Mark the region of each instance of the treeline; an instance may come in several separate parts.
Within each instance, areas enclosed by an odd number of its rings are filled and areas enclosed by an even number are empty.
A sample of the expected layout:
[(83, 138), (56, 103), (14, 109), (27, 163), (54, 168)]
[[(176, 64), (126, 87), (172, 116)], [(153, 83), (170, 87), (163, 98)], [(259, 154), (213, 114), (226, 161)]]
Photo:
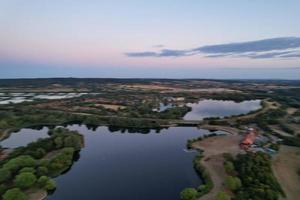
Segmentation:
[(280, 108), (278, 109), (270, 110), (267, 112), (257, 115), (254, 118), (240, 119), (237, 120), (237, 125), (242, 125), (254, 123), (256, 124), (262, 129), (266, 131), (271, 131), (271, 129), (267, 126), (270, 125), (275, 125), (279, 124), (279, 119), (283, 117), (287, 114), (285, 108)]
[(209, 94), (209, 96), (207, 97), (217, 100), (229, 100), (237, 102), (240, 102), (248, 100), (256, 100), (264, 97), (258, 94), (248, 93), (243, 93), (237, 92), (235, 93), (217, 93)]
[(0, 130), (12, 128), (16, 129), (25, 127), (29, 127), (41, 125), (61, 125), (74, 123), (78, 123), (97, 126), (104, 125), (108, 125), (127, 128), (135, 127), (140, 128), (158, 128), (164, 125), (168, 125), (170, 121), (161, 119), (153, 118), (155, 119), (134, 118), (124, 117), (108, 116), (86, 115), (75, 114), (64, 112), (57, 111), (37, 110), (28, 111), (28, 112), (23, 111), (18, 113), (10, 112), (1, 112), (0, 117)]
[(298, 88), (291, 88), (289, 89), (280, 89), (274, 90), (274, 92), (275, 93), (271, 94), (271, 98), (277, 101), (283, 105), (298, 108), (300, 108), (300, 89)]
[(183, 190), (180, 194), (180, 196), (181, 200), (196, 200), (202, 196), (208, 193), (213, 187), (213, 183), (211, 178), (207, 170), (201, 164), (201, 162), (200, 162), (203, 157), (202, 152), (200, 152), (195, 158), (193, 162), (194, 168), (199, 176), (200, 176), (203, 182), (198, 188), (187, 188)]
[(234, 194), (233, 200), (243, 200), (247, 199), (256, 200), (278, 200), (280, 195), (285, 196), (285, 195), (278, 182), (273, 174), (271, 167), (271, 160), (270, 156), (264, 153), (259, 152), (254, 154), (255, 153), (240, 154), (234, 159), (229, 156), (226, 160), (224, 165), (226, 172), (231, 175), (225, 180), (225, 184)]
[(44, 190), (49, 191), (54, 190), (56, 186), (54, 181), (50, 178), (57, 176), (70, 167), (73, 162), (74, 154), (82, 149), (83, 143), (83, 138), (78, 132), (69, 130), (62, 128), (57, 128), (49, 132), (50, 136), (49, 138), (41, 139), (35, 142), (29, 144), (25, 147), (21, 147), (16, 149), (4, 160), (0, 164), (0, 194), (3, 200), (25, 200), (29, 197), (27, 195), (29, 188), (30, 191), (39, 190)]

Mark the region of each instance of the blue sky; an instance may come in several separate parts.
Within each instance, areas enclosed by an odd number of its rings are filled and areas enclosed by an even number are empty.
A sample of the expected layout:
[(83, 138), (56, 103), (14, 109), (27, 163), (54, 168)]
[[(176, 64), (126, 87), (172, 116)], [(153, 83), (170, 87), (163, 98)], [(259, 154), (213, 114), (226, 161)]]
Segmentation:
[(228, 0), (224, 1), (212, 0), (167, 0), (161, 1), (117, 0), (45, 0), (41, 1), (35, 0), (0, 0), (0, 78), (29, 77), (52, 77), (56, 76), (93, 77), (197, 78), (277, 78), (300, 79), (300, 0), (274, 0), (270, 1), (252, 0)]

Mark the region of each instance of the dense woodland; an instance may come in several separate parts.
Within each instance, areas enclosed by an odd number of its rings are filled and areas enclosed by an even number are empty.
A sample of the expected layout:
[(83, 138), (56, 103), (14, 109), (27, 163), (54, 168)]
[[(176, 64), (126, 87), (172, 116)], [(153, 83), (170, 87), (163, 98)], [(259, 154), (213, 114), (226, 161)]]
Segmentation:
[(79, 152), (83, 145), (83, 139), (81, 135), (75, 131), (71, 131), (61, 128), (57, 128), (49, 132), (50, 137), (33, 142), (24, 147), (20, 147), (16, 149), (4, 160), (0, 164), (0, 194), (3, 200), (20, 200), (27, 199), (28, 193), (40, 190), (50, 191), (55, 189), (56, 186), (54, 180), (51, 178), (59, 175), (70, 167), (73, 162), (74, 155)]
[(271, 157), (264, 153), (258, 152), (260, 153), (255, 153), (239, 154), (234, 160), (230, 155), (226, 155), (226, 161), (224, 164), (225, 169), (228, 174), (229, 175), (225, 181), (225, 186), (229, 189), (235, 194), (232, 200), (243, 200), (247, 199), (260, 200), (278, 200), (280, 195), (285, 196), (285, 195), (279, 184), (273, 174), (271, 167)]

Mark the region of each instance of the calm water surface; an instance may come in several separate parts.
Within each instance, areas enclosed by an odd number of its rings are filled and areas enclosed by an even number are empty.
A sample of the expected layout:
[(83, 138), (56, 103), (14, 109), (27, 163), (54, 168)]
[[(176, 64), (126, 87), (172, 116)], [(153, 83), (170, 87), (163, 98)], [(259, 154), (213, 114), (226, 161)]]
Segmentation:
[[(137, 133), (132, 133), (117, 131), (111, 131), (106, 127), (100, 127), (95, 130), (89, 130), (86, 126), (72, 125), (67, 128), (78, 131), (84, 135), (85, 146), (80, 152), (79, 156), (74, 163), (69, 171), (55, 179), (57, 183), (57, 189), (52, 195), (47, 197), (48, 200), (81, 200), (85, 199), (110, 200), (179, 200), (179, 194), (185, 187), (196, 187), (201, 184), (201, 180), (198, 176), (193, 168), (192, 162), (196, 154), (195, 152), (187, 152), (185, 148), (187, 140), (193, 138), (198, 137), (204, 134), (210, 134), (206, 130), (189, 127), (175, 127), (162, 130), (158, 133), (152, 129), (149, 134)], [(225, 101), (205, 100), (195, 104), (189, 104), (192, 108), (191, 112), (187, 113), (184, 119), (202, 119), (206, 117), (222, 117), (230, 115), (236, 115), (248, 112), (260, 108), (260, 101), (245, 101), (240, 103), (236, 103), (232, 101)], [(13, 148), (25, 145), (40, 138), (47, 137), (47, 127), (40, 130), (23, 129), (17, 133), (13, 133), (9, 138), (1, 142), (2, 147)]]
[(184, 117), (185, 120), (200, 120), (205, 118), (214, 117), (223, 117), (242, 114), (245, 114), (251, 111), (257, 110), (257, 109), (261, 108), (261, 100), (253, 100), (240, 102), (228, 101), (214, 100), (208, 99), (210, 100), (202, 100), (197, 103), (188, 103), (187, 106), (191, 107), (192, 111), (186, 114)]
[(152, 131), (148, 134), (122, 132), (118, 131), (114, 132), (109, 131), (107, 127), (100, 127), (94, 131), (88, 129), (84, 126), (73, 125), (68, 128), (84, 133), (85, 141), (85, 146), (80, 153), (80, 158), (67, 173), (56, 178), (57, 184), (57, 189), (53, 195), (48, 197), (49, 200), (80, 200), (84, 199), (123, 200), (179, 200), (179, 194), (181, 190), (187, 187), (196, 187), (201, 184), (201, 180), (198, 176), (193, 168), (192, 161), (196, 153), (194, 152), (186, 152), (185, 147), (187, 140), (205, 134), (210, 134), (205, 130), (200, 130), (195, 128), (179, 127), (162, 130), (158, 133)]
[(27, 128), (22, 129), (19, 131), (11, 134), (8, 138), (0, 142), (0, 145), (4, 148), (14, 148), (18, 147), (25, 146), (30, 143), (39, 139), (40, 138), (44, 138), (49, 137), (48, 132), (48, 128), (45, 127), (40, 130), (27, 129)]

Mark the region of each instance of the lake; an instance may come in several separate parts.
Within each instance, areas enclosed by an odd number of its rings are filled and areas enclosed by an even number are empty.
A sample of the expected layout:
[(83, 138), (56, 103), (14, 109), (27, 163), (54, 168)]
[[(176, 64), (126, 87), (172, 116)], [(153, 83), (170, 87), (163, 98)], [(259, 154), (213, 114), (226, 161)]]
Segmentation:
[(179, 194), (185, 187), (196, 187), (201, 184), (201, 180), (193, 168), (192, 162), (197, 152), (187, 152), (185, 149), (187, 140), (205, 134), (209, 134), (209, 131), (193, 128), (176, 127), (162, 130), (157, 134), (153, 129), (149, 134), (121, 132), (121, 131), (112, 132), (106, 127), (99, 127), (95, 131), (89, 130), (84, 126), (73, 125), (68, 128), (82, 132), (85, 138), (85, 146), (80, 153), (80, 159), (74, 164), (69, 172), (56, 178), (57, 184), (57, 189), (53, 195), (46, 198), (51, 200), (62, 199), (66, 200), (70, 199), (75, 200), (79, 199), (132, 200), (167, 200), (165, 199), (179, 200)]
[[(148, 133), (142, 132), (131, 133), (127, 131), (114, 130), (107, 127), (99, 127), (94, 130), (89, 129), (85, 126), (75, 125), (71, 125), (66, 128), (78, 131), (84, 135), (85, 146), (80, 152), (71, 168), (65, 173), (55, 179), (57, 183), (57, 189), (53, 194), (47, 197), (48, 200), (56, 200), (60, 199), (67, 200), (97, 199), (112, 200), (179, 200), (179, 194), (184, 188), (191, 187), (198, 187), (201, 183), (201, 179), (194, 170), (192, 162), (197, 153), (186, 151), (186, 144), (188, 139), (194, 138), (210, 133), (209, 131), (192, 127), (173, 127), (168, 129), (164, 129), (159, 132), (152, 130)], [(260, 100), (238, 102), (228, 101), (203, 100), (196, 104), (187, 104), (193, 108), (185, 117), (185, 119), (202, 119), (206, 117), (221, 117), (246, 113), (260, 108)], [(1, 142), (2, 147), (12, 148), (25, 145), (40, 138), (48, 137), (47, 133), (48, 129), (44, 128), (40, 130), (23, 129), (16, 133), (12, 133), (9, 138)]]
[[(209, 131), (192, 127), (176, 127), (160, 130), (159, 134), (156, 130), (152, 130), (148, 133), (130, 133), (127, 131), (112, 131), (105, 127), (99, 127), (95, 130), (90, 130), (84, 125), (71, 125), (66, 128), (79, 131), (84, 137), (84, 146), (70, 170), (55, 179), (57, 183), (57, 189), (53, 194), (47, 197), (48, 200), (55, 200), (59, 199), (68, 200), (96, 199), (115, 200), (154, 200), (167, 200), (165, 199), (179, 200), (179, 194), (185, 187), (198, 187), (201, 183), (201, 179), (195, 171), (192, 163), (194, 158), (197, 153), (193, 151), (187, 151), (186, 146), (187, 140), (193, 138), (206, 134), (210, 134)], [(12, 147), (23, 146), (30, 141), (36, 141), (40, 132), (40, 137), (47, 137), (47, 127), (40, 130), (23, 129), (16, 133), (12, 133), (11, 137), (1, 142), (3, 143), (5, 147)]]
[(205, 118), (216, 117), (223, 117), (235, 115), (245, 114), (251, 112), (249, 111), (254, 111), (261, 108), (261, 100), (253, 100), (238, 102), (231, 101), (227, 101), (207, 99), (208, 100), (202, 100), (197, 103), (188, 103), (187, 106), (191, 107), (192, 111), (188, 112), (184, 117), (185, 120), (201, 120)]

